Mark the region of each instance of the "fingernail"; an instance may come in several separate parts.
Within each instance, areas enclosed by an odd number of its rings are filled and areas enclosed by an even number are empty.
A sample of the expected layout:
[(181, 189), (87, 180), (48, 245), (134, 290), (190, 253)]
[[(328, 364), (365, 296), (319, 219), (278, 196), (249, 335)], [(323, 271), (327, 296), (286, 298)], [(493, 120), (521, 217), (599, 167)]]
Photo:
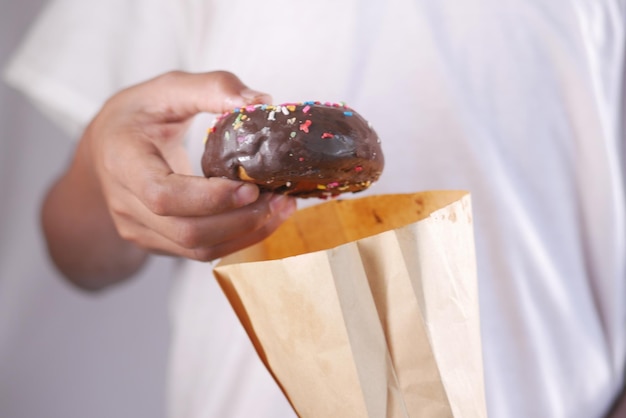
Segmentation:
[(296, 208), (296, 203), (294, 198), (289, 197), (285, 195), (274, 195), (270, 201), (269, 205), (272, 213), (277, 213), (283, 219), (285, 219), (292, 215)]
[(244, 183), (237, 188), (234, 194), (234, 202), (235, 206), (239, 207), (244, 206), (253, 202), (258, 198), (259, 191), (257, 186), (249, 183)]
[(271, 103), (271, 96), (265, 93), (254, 90), (252, 89), (246, 88), (240, 92), (241, 97), (243, 97), (247, 102), (252, 103), (256, 103), (260, 104), (265, 103)]

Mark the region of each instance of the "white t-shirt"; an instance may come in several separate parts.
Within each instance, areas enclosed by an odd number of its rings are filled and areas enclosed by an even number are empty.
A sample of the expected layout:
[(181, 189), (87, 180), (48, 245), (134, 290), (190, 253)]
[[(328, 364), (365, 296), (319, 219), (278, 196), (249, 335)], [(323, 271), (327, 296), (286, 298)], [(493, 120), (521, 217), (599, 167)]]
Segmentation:
[[(112, 0), (103, 2), (56, 0), (47, 8), (9, 68), (6, 78), (33, 98), (75, 134), (117, 89), (171, 69), (198, 71), (225, 69), (238, 74), (249, 86), (272, 94), (276, 102), (314, 100), (347, 102), (370, 120), (382, 139), (387, 165), (381, 179), (368, 193), (410, 192), (428, 189), (466, 189), (472, 192), (479, 280), (482, 341), (489, 415), (495, 417), (602, 417), (622, 386), (625, 350), (626, 246), (623, 109), (624, 0), (571, 1), (473, 0), (462, 2), (411, 0), (222, 1)], [(173, 331), (169, 414), (173, 417), (286, 417), (294, 415), (263, 367), (212, 277), (209, 264), (181, 261), (172, 296)], [(211, 117), (199, 116), (189, 135), (189, 150), (198, 170), (203, 136)]]

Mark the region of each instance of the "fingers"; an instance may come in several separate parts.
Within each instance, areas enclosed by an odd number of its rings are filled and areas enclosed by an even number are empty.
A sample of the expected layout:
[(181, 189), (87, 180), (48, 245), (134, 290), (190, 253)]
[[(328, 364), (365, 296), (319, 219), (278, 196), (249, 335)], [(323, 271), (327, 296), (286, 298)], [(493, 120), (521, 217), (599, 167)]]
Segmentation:
[(127, 94), (144, 99), (151, 98), (143, 104), (150, 115), (162, 122), (176, 122), (185, 120), (200, 112), (221, 113), (240, 107), (253, 104), (270, 103), (272, 98), (267, 94), (250, 89), (234, 74), (224, 71), (218, 71), (198, 74), (175, 71), (160, 76), (130, 89)]
[[(214, 216), (189, 218), (179, 217), (162, 217), (149, 213), (117, 216), (118, 229), (123, 237), (146, 249), (161, 253), (166, 253), (204, 261), (212, 260), (253, 244), (263, 239), (273, 232), (295, 209), (295, 202), (293, 198), (279, 195), (264, 194), (255, 203), (244, 208)], [(135, 220), (141, 218), (146, 224), (138, 224)], [(134, 209), (142, 212), (141, 203)]]
[[(218, 179), (209, 179), (189, 175), (191, 170), (181, 170), (187, 159), (181, 142), (171, 138), (179, 138), (178, 131), (184, 130), (180, 123), (171, 123), (183, 119), (202, 111), (219, 111), (257, 101), (269, 99), (266, 95), (250, 90), (233, 74), (226, 72), (217, 72), (198, 74), (171, 72), (125, 91), (119, 95), (119, 101), (114, 100), (108, 103), (109, 112), (129, 114), (125, 110), (132, 106), (141, 110), (137, 113), (144, 116), (139, 122), (134, 118), (122, 121), (122, 129), (106, 136), (106, 141), (97, 148), (94, 160), (101, 160), (106, 174), (100, 177), (111, 179), (134, 194), (153, 212), (159, 215), (176, 216), (205, 216), (244, 206), (256, 200), (258, 196), (258, 187), (252, 185)], [(105, 117), (100, 119), (92, 130), (106, 132), (110, 129), (109, 119)]]
[(205, 216), (217, 214), (244, 206), (256, 201), (259, 195), (258, 187), (253, 184), (219, 178), (208, 178), (174, 172), (171, 166), (176, 164), (171, 151), (167, 156), (151, 142), (129, 137), (126, 141), (120, 141), (116, 146), (101, 152), (101, 157), (103, 162), (100, 177), (107, 186), (106, 190), (110, 206), (123, 207), (129, 200), (123, 195), (123, 190), (130, 192), (153, 214), (164, 216)]
[(252, 90), (231, 73), (220, 71), (200, 74), (172, 72), (124, 90), (110, 99), (89, 126), (84, 136), (86, 165), (90, 161), (119, 235), (146, 249), (198, 259), (212, 259), (254, 243), (271, 233), (296, 208), (292, 198), (260, 196), (257, 185), (218, 178), (206, 178), (191, 175), (191, 166), (182, 142), (183, 135), (192, 117), (201, 112), (220, 113), (246, 105), (272, 102), (268, 95)]
[(259, 190), (257, 186), (252, 184), (218, 178), (206, 178), (195, 176), (183, 175), (171, 172), (165, 175), (160, 171), (150, 171), (144, 166), (144, 170), (134, 183), (128, 185), (149, 211), (153, 214), (162, 216), (179, 217), (188, 217), (216, 215), (234, 209), (240, 208), (256, 201), (259, 195)]
[[(226, 241), (212, 247), (212, 253), (217, 256), (207, 259), (210, 260), (224, 256), (259, 242), (270, 235), (273, 232), (292, 214), (295, 209), (295, 203), (291, 207), (294, 209), (287, 211), (283, 210), (282, 216), (272, 217), (260, 228), (253, 232), (228, 241)], [(201, 258), (197, 258), (195, 259), (204, 260)], [(196, 254), (200, 256), (204, 254)]]

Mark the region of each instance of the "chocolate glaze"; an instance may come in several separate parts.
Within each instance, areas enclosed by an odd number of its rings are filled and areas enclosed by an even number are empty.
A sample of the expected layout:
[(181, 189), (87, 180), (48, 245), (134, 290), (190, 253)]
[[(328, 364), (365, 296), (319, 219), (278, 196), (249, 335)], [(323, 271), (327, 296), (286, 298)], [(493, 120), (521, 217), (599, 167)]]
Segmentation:
[(365, 119), (353, 110), (343, 105), (322, 104), (318, 102), (307, 102), (298, 104), (248, 106), (222, 115), (209, 131), (202, 160), (202, 169), (206, 177), (221, 177), (254, 182), (263, 190), (303, 197), (330, 197), (346, 192), (356, 192), (364, 190), (379, 178), (384, 166), (384, 160), (378, 136)]

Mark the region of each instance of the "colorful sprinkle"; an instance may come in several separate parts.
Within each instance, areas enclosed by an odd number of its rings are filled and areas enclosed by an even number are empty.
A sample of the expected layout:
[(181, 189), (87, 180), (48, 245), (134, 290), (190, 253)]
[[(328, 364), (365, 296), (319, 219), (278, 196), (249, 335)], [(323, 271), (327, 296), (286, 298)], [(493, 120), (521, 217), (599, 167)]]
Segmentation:
[(243, 124), (242, 120), (242, 116), (245, 116), (240, 113), (239, 113), (232, 125), (234, 130), (236, 130), (240, 128)]
[[(302, 102), (290, 102), (277, 105), (265, 104), (261, 104), (249, 105), (233, 109), (216, 116), (211, 127), (208, 131), (207, 135), (204, 139), (206, 143), (208, 135), (214, 132), (216, 124), (229, 115), (234, 113), (238, 115), (232, 123), (233, 130), (238, 130), (243, 126), (243, 122), (251, 118), (243, 113), (250, 113), (259, 109), (268, 112), (267, 119), (270, 121), (276, 121), (276, 113), (281, 113), (287, 116), (292, 112), (295, 112), (299, 106), (304, 114), (309, 113), (314, 105), (320, 105), (344, 108), (344, 116), (353, 116), (351, 109), (342, 101), (337, 103), (314, 101), (306, 101)], [(309, 133), (309, 129), (311, 125), (311, 121), (307, 120), (298, 126), (300, 130)], [(332, 133), (326, 132), (322, 134), (322, 139), (334, 138)], [(295, 124), (298, 120), (292, 117), (287, 120), (287, 124)], [(368, 120), (368, 125), (371, 129), (371, 124)]]
[(356, 166), (355, 169), (356, 172), (361, 172), (363, 169), (363, 167), (361, 166)]
[(309, 133), (309, 127), (310, 127), (312, 123), (311, 120), (307, 120), (299, 126), (299, 128), (300, 130), (306, 132), (304, 133)]
[(296, 133), (295, 131), (294, 131), (290, 133), (290, 136), (291, 138), (295, 138), (297, 134)]

